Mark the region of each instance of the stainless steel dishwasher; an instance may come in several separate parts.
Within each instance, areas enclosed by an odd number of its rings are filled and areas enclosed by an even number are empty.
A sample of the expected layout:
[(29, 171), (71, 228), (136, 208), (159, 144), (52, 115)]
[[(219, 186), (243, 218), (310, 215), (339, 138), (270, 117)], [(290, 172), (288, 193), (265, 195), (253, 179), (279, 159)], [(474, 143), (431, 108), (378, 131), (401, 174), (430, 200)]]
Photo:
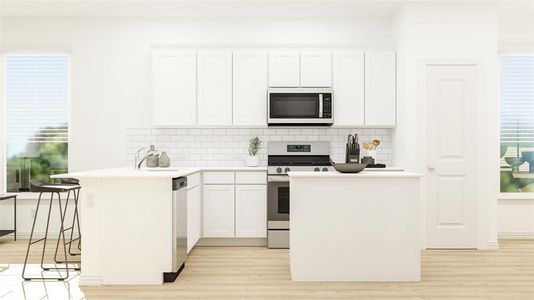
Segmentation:
[(172, 271), (164, 273), (164, 282), (174, 282), (185, 266), (185, 262), (187, 257), (187, 178), (185, 177), (172, 178), (172, 202), (173, 242)]

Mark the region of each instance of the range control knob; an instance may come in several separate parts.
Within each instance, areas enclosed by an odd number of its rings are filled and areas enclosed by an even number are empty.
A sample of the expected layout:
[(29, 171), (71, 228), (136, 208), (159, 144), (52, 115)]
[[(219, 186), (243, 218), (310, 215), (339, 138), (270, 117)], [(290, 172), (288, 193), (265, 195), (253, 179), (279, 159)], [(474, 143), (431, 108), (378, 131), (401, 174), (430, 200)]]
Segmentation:
[(290, 171), (290, 169), (291, 168), (287, 167), (284, 169), (285, 173), (286, 173)]
[(314, 170), (315, 171), (317, 172), (321, 170), (320, 169), (319, 167), (315, 167)]
[(282, 172), (282, 168), (280, 167), (279, 166), (276, 170), (277, 173), (281, 173)]
[(327, 167), (323, 167), (322, 171), (324, 171), (324, 172), (328, 171), (328, 168)]

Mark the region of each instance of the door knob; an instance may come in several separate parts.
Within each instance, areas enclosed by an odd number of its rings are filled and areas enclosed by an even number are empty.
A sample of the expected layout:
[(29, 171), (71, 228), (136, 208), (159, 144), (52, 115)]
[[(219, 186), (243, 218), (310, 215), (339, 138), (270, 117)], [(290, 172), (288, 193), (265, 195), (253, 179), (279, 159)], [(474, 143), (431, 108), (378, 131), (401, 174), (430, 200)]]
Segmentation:
[(432, 172), (433, 170), (434, 172), (435, 168), (433, 165), (429, 165), (428, 164), (427, 169)]

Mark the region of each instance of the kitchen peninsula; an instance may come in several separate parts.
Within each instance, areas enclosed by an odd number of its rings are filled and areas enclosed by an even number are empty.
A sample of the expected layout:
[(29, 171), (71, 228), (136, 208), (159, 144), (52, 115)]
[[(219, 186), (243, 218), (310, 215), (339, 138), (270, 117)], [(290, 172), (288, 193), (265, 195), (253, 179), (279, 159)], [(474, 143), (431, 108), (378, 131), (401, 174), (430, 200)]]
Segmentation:
[(420, 181), (421, 175), (402, 171), (387, 171), (379, 172), (365, 170), (357, 174), (344, 174), (336, 172), (289, 172), (291, 205), (290, 214), (290, 260), (291, 276), (294, 281), (420, 281), (420, 236), (421, 232), (420, 203)]
[[(260, 186), (262, 181), (266, 181), (266, 168), (258, 167), (232, 167), (214, 168), (157, 168), (149, 170), (137, 170), (133, 168), (115, 168), (72, 173), (50, 176), (54, 178), (78, 178), (82, 187), (80, 194), (80, 217), (82, 232), (82, 264), (80, 278), (80, 285), (101, 285), (105, 284), (128, 285), (136, 284), (143, 285), (158, 285), (164, 282), (163, 273), (176, 272), (173, 268), (174, 251), (173, 212), (173, 178), (187, 177), (187, 186), (200, 188), (201, 182), (206, 183), (210, 180), (225, 183), (227, 187), (236, 178), (235, 183), (246, 182)], [(223, 209), (219, 206), (219, 213), (225, 216), (231, 212), (231, 223), (233, 227), (234, 209)], [(197, 226), (200, 231), (199, 225), (201, 210), (200, 194), (197, 194)], [(188, 237), (188, 243), (197, 241), (200, 233), (195, 240)], [(232, 196), (234, 188), (231, 184)], [(190, 203), (192, 197), (187, 196)]]

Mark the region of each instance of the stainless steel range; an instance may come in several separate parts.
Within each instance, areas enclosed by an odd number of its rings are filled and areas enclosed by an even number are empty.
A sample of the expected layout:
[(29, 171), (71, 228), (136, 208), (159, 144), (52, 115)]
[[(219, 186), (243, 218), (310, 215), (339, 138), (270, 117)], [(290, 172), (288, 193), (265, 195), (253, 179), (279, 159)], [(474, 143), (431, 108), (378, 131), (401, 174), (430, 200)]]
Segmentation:
[(293, 171), (309, 171), (324, 172), (333, 170), (330, 163), (330, 147), (329, 142), (269, 142), (268, 149), (268, 248), (289, 248), (289, 216), (290, 204), (289, 181), (288, 172)]

